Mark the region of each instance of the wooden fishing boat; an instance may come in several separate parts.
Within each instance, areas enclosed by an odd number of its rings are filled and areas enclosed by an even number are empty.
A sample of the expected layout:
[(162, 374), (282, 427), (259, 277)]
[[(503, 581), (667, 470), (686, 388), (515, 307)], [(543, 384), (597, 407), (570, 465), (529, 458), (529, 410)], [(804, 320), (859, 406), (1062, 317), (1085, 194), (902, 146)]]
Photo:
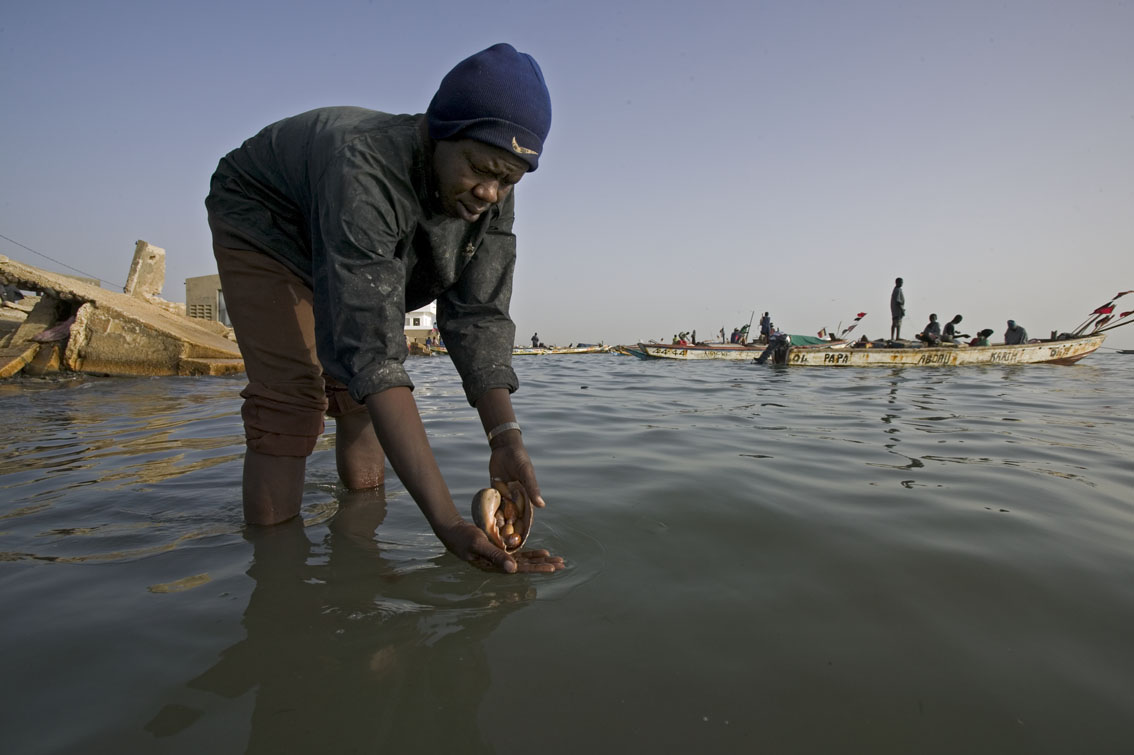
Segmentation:
[(512, 352), (513, 356), (548, 355), (581, 354), (609, 353), (612, 347), (600, 344), (574, 347), (549, 347), (545, 348), (515, 347)]
[[(760, 357), (767, 348), (766, 344), (701, 343), (694, 345), (682, 345), (671, 343), (639, 342), (636, 349), (644, 354), (644, 358), (657, 358), (679, 360), (748, 360)], [(839, 350), (848, 346), (848, 341), (831, 341), (807, 336), (791, 335), (792, 342), (802, 344), (793, 348), (806, 349), (823, 348), (827, 350)]]
[(546, 350), (545, 353), (552, 354), (585, 354), (608, 353), (612, 350), (611, 346), (600, 344), (592, 344), (588, 345), (583, 345), (572, 347), (553, 347)]
[[(577, 347), (562, 347), (536, 348), (515, 346), (512, 351), (512, 356), (558, 355), (567, 354), (584, 354), (607, 353), (611, 351), (612, 347), (601, 344)], [(448, 355), (448, 350), (444, 347), (432, 347), (432, 353)]]
[(646, 358), (655, 358), (677, 360), (748, 360), (758, 357), (765, 349), (765, 345), (715, 344), (683, 345), (673, 343), (639, 342), (636, 349)]
[(786, 365), (807, 366), (870, 367), (879, 366), (936, 366), (1020, 364), (1072, 364), (1098, 349), (1105, 339), (1105, 334), (1096, 334), (1083, 337), (1033, 342), (1015, 345), (998, 344), (987, 346), (946, 345), (933, 347), (912, 346), (907, 348), (859, 347), (825, 348), (821, 347), (789, 348)]

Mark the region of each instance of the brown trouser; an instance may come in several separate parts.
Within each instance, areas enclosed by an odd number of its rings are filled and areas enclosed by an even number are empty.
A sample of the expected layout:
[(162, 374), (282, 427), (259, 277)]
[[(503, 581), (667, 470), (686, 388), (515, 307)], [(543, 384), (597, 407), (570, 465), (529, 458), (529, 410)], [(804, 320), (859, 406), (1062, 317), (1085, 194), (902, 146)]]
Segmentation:
[(245, 364), (249, 384), (240, 394), (244, 399), (242, 413), (248, 449), (270, 456), (309, 456), (324, 428), (324, 414), (336, 417), (366, 409), (352, 399), (341, 382), (324, 374), (316, 352), (312, 291), (291, 270), (260, 252), (228, 249), (213, 244), (225, 302)]

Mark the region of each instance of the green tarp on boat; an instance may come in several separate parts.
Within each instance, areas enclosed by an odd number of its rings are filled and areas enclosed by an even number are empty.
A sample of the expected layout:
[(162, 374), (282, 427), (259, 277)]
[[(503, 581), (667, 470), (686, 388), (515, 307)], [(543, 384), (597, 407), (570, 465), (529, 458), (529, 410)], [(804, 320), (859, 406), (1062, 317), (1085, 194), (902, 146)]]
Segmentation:
[(803, 346), (817, 345), (830, 343), (830, 339), (794, 334), (789, 334), (790, 336), (792, 345)]

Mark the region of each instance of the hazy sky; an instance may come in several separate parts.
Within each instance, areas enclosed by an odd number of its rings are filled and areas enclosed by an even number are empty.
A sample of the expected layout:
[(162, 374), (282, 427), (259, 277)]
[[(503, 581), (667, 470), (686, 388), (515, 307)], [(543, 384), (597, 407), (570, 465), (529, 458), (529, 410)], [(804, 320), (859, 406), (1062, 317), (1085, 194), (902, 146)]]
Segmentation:
[[(701, 338), (769, 311), (779, 328), (807, 334), (868, 312), (857, 334), (886, 336), (893, 277), (904, 276), (910, 335), (935, 311), (943, 321), (960, 312), (968, 332), (1018, 319), (1034, 336), (1072, 328), (1119, 290), (1134, 289), (1134, 2), (1014, 0), (701, 2), (364, 0), (140, 2), (4, 0), (0, 16), (0, 231), (0, 254), (58, 272), (75, 272), (24, 249), (21, 244), (119, 288), (124, 283), (136, 239), (167, 249), (166, 299), (184, 301), (184, 278), (215, 273), (203, 201), (217, 159), (271, 121), (323, 105), (357, 105), (390, 112), (423, 112), (444, 73), (465, 56), (503, 40), (538, 59), (552, 93), (553, 125), (539, 168), (517, 188), (519, 254), (512, 309), (521, 344), (537, 329), (545, 343), (644, 341), (695, 328)], [(1106, 346), (1134, 348), (1134, 325), (1113, 332)], [(1118, 303), (1134, 310), (1134, 293)]]

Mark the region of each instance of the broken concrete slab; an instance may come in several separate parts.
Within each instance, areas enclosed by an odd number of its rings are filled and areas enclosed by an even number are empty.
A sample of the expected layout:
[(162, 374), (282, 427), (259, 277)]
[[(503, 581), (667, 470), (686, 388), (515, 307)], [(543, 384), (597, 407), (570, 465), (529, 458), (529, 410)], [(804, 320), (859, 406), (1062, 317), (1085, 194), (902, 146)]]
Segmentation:
[(39, 348), (34, 357), (23, 369), (24, 374), (38, 377), (57, 373), (62, 370), (63, 346), (62, 342), (52, 342), (50, 343), (41, 343)]
[(0, 378), (6, 378), (14, 376), (24, 369), (34, 358), (41, 345), (35, 341), (17, 346), (11, 346), (0, 348)]
[(238, 374), (244, 371), (244, 363), (242, 359), (188, 358), (181, 361), (182, 375), (225, 375)]
[(128, 295), (148, 300), (160, 298), (164, 284), (166, 251), (143, 240), (137, 240), (135, 250), (124, 291)]
[[(230, 367), (242, 359), (237, 344), (216, 331), (216, 326), (177, 314), (145, 299), (112, 291), (59, 274), (53, 273), (0, 256), (0, 282), (43, 293), (45, 297), (66, 303), (75, 317), (62, 362), (67, 370), (96, 374), (147, 376), (202, 374), (201, 367), (195, 360), (225, 360)], [(244, 368), (241, 360), (240, 369), (228, 370), (237, 373)]]
[(15, 330), (10, 339), (9, 344), (13, 346), (17, 346), (32, 339), (36, 335), (56, 324), (60, 310), (60, 301), (50, 296), (42, 296), (34, 306), (21, 325)]

